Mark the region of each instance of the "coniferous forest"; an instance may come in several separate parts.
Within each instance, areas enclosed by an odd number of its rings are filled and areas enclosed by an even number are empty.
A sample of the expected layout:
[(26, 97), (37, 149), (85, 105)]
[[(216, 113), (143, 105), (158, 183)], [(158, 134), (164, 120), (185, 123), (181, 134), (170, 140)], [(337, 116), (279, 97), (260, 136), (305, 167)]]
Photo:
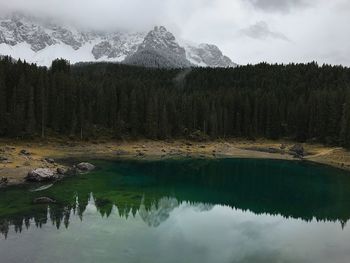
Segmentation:
[(66, 60), (55, 60), (49, 69), (20, 61), (15, 62), (9, 57), (0, 59), (0, 136), (26, 138), (53, 136), (71, 136), (75, 138), (88, 139), (103, 136), (111, 136), (117, 138), (145, 138), (156, 139), (179, 138), (218, 138), (241, 137), (251, 139), (264, 137), (273, 139), (286, 138), (301, 141), (311, 141), (350, 147), (350, 69), (342, 66), (320, 66), (315, 63), (303, 64), (276, 65), (262, 64), (223, 69), (202, 68), (182, 69), (151, 69), (109, 63), (69, 65)]

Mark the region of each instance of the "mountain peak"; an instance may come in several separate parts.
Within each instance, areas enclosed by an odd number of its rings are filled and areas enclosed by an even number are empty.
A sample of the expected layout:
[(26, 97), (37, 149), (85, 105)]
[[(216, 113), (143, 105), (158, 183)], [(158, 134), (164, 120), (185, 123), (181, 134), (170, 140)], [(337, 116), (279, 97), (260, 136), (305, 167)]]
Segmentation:
[(162, 32), (168, 32), (165, 26), (155, 26), (153, 31)]
[(170, 32), (163, 26), (155, 26), (154, 29), (147, 34), (142, 44), (140, 45), (139, 50), (149, 49), (156, 50), (170, 51), (179, 56), (183, 56), (186, 59), (185, 55), (186, 53), (184, 48), (180, 46), (176, 40), (175, 36)]
[(24, 59), (29, 62), (47, 66), (51, 65), (52, 60), (59, 58), (64, 58), (68, 60), (72, 63), (85, 62), (105, 61), (110, 62), (123, 62), (134, 61), (136, 65), (142, 59), (148, 60), (148, 63), (140, 63), (145, 66), (151, 61), (150, 66), (162, 67), (164, 62), (167, 67), (182, 67), (197, 66), (225, 67), (236, 65), (227, 57), (223, 56), (222, 52), (215, 45), (203, 44), (197, 46), (189, 45), (181, 46), (175, 36), (164, 26), (155, 26), (149, 33), (141, 32), (98, 32), (91, 30), (82, 30), (70, 25), (65, 25), (45, 19), (37, 18), (17, 12), (10, 15), (7, 15), (0, 19), (0, 55), (9, 55), (16, 59)]
[(170, 32), (163, 26), (155, 26), (145, 37), (143, 41), (138, 48), (137, 52), (127, 57), (125, 61), (127, 64), (144, 66), (149, 67), (155, 67), (178, 68), (190, 67), (193, 65), (186, 59), (186, 52), (184, 48), (180, 46), (176, 40), (175, 36)]

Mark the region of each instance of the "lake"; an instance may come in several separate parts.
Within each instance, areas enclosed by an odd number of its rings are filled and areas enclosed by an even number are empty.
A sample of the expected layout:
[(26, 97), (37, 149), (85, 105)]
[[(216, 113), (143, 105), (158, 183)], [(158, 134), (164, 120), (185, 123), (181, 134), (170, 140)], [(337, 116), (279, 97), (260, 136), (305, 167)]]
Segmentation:
[[(176, 263), (187, 262), (216, 262), (220, 263), (247, 262), (312, 262), (325, 263), (350, 262), (350, 226), (346, 224), (350, 218), (350, 173), (336, 169), (304, 162), (271, 160), (239, 159), (198, 160), (185, 159), (181, 160), (146, 161), (94, 161), (98, 168), (95, 172), (66, 179), (54, 185), (30, 185), (0, 190), (0, 262), (124, 262)], [(33, 199), (45, 196), (56, 200), (55, 205), (33, 204)]]

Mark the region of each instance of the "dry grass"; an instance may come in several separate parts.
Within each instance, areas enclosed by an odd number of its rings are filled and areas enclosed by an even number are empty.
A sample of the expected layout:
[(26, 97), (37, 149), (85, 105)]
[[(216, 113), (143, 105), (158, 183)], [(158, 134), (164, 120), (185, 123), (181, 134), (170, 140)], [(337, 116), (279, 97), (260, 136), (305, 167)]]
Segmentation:
[[(59, 164), (51, 164), (44, 160), (47, 158), (60, 159), (73, 157), (88, 158), (173, 158), (187, 156), (209, 158), (231, 157), (248, 158), (295, 159), (287, 153), (271, 153), (255, 150), (258, 148), (269, 148), (280, 149), (282, 144), (288, 150), (294, 143), (286, 141), (279, 141), (259, 140), (255, 141), (239, 140), (233, 140), (217, 141), (198, 143), (180, 140), (172, 141), (151, 141), (147, 140), (127, 142), (100, 141), (90, 142), (78, 142), (61, 140), (32, 141), (28, 142), (20, 141), (0, 140), (0, 147), (3, 151), (0, 156), (7, 157), (9, 162), (0, 162), (0, 177), (7, 177), (11, 183), (18, 183), (23, 182), (25, 175), (32, 169), (41, 167), (56, 168), (60, 166)], [(315, 162), (334, 166), (340, 168), (350, 170), (350, 152), (340, 148), (335, 148), (314, 144), (303, 144), (308, 155), (305, 159)], [(21, 150), (26, 150), (30, 155), (21, 154)]]

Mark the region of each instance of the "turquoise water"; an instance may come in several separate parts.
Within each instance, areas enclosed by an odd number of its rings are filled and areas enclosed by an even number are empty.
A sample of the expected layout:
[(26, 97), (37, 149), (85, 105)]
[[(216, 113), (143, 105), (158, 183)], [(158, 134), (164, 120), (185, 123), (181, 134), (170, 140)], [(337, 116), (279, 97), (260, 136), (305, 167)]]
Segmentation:
[[(94, 172), (67, 179), (41, 191), (35, 191), (44, 185), (33, 185), (0, 190), (0, 262), (177, 262), (322, 262), (350, 262), (350, 226), (346, 225), (350, 217), (350, 174), (336, 169), (307, 163), (269, 160), (238, 159), (217, 160), (122, 161), (94, 161), (99, 168)], [(42, 196), (53, 198), (58, 202), (49, 206), (33, 204), (33, 199)]]

